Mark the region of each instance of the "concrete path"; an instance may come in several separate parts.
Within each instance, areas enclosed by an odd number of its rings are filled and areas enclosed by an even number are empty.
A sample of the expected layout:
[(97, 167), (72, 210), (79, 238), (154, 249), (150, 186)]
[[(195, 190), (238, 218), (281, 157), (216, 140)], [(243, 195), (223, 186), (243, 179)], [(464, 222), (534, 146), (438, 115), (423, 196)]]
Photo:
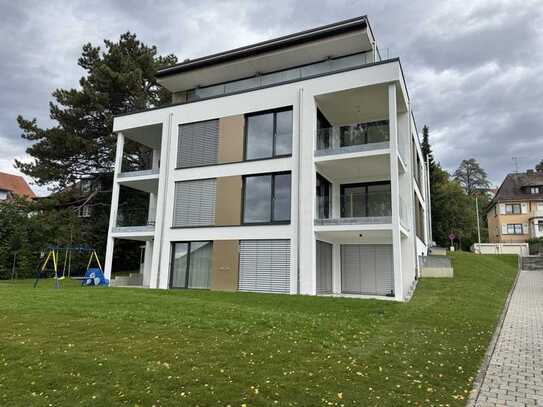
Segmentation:
[(476, 402), (475, 406), (543, 406), (543, 271), (521, 271), (516, 285), (493, 353)]

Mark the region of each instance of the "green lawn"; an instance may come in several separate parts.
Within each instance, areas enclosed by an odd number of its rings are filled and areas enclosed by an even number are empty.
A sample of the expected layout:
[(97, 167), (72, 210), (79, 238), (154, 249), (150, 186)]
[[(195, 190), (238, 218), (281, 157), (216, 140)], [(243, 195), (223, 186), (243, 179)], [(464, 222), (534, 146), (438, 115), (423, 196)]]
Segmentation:
[(516, 256), (477, 256), (458, 252), (454, 257), (455, 279), (422, 280), (411, 302), (404, 304), (383, 301), (200, 291), (167, 291), (131, 289), (83, 288), (67, 283), (62, 290), (54, 290), (52, 281), (43, 281), (39, 288), (33, 290), (30, 281), (0, 283), (0, 406), (98, 406), (121, 405), (137, 406), (230, 405), (234, 406), (297, 405), (360, 405), (364, 406), (433, 405), (463, 405), (492, 334), (494, 326), (516, 273)]

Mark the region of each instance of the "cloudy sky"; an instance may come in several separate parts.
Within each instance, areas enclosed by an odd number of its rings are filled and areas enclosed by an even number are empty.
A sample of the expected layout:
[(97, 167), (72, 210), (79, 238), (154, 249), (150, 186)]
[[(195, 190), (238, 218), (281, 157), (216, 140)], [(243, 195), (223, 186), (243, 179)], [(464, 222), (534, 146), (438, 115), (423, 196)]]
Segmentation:
[[(499, 183), (507, 172), (515, 171), (512, 157), (519, 157), (520, 169), (530, 168), (543, 157), (543, 0), (462, 0), (360, 1), (346, 0), (261, 1), (161, 0), (121, 1), (78, 0), (24, 1), (0, 0), (0, 171), (15, 173), (13, 158), (30, 159), (25, 155), (26, 142), (22, 140), (15, 119), (18, 114), (37, 119), (42, 126), (49, 126), (48, 105), (53, 89), (76, 87), (82, 72), (76, 64), (83, 43), (100, 44), (104, 38), (114, 39), (127, 30), (134, 32), (146, 43), (156, 45), (162, 54), (174, 53), (182, 60), (248, 44), (343, 19), (365, 14), (369, 16), (382, 53), (401, 57), (419, 129), (425, 124), (429, 124), (435, 156), (446, 169), (453, 170), (463, 158), (476, 158), (488, 172), (492, 181)], [(44, 189), (35, 188), (43, 195)]]

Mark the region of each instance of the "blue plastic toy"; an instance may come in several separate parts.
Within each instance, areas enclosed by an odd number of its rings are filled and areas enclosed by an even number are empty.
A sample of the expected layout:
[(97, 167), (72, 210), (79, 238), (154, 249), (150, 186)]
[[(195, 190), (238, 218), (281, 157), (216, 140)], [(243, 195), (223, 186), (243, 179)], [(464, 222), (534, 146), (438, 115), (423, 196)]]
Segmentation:
[(106, 286), (110, 283), (105, 277), (101, 269), (99, 268), (91, 268), (86, 271), (84, 278), (80, 281), (82, 286)]

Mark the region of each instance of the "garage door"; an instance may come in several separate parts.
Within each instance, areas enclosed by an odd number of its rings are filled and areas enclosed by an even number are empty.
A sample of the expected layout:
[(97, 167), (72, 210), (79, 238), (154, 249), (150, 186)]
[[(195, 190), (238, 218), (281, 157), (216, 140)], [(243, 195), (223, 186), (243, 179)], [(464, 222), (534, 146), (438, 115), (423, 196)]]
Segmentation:
[(341, 266), (342, 288), (342, 293), (359, 294), (382, 295), (393, 295), (394, 285), (392, 247), (391, 245), (341, 245)]
[(332, 293), (332, 245), (328, 243), (320, 241), (316, 241), (316, 259), (317, 281), (317, 294)]
[(239, 289), (241, 291), (268, 292), (273, 293), (290, 293), (290, 240), (240, 240), (240, 256)]

